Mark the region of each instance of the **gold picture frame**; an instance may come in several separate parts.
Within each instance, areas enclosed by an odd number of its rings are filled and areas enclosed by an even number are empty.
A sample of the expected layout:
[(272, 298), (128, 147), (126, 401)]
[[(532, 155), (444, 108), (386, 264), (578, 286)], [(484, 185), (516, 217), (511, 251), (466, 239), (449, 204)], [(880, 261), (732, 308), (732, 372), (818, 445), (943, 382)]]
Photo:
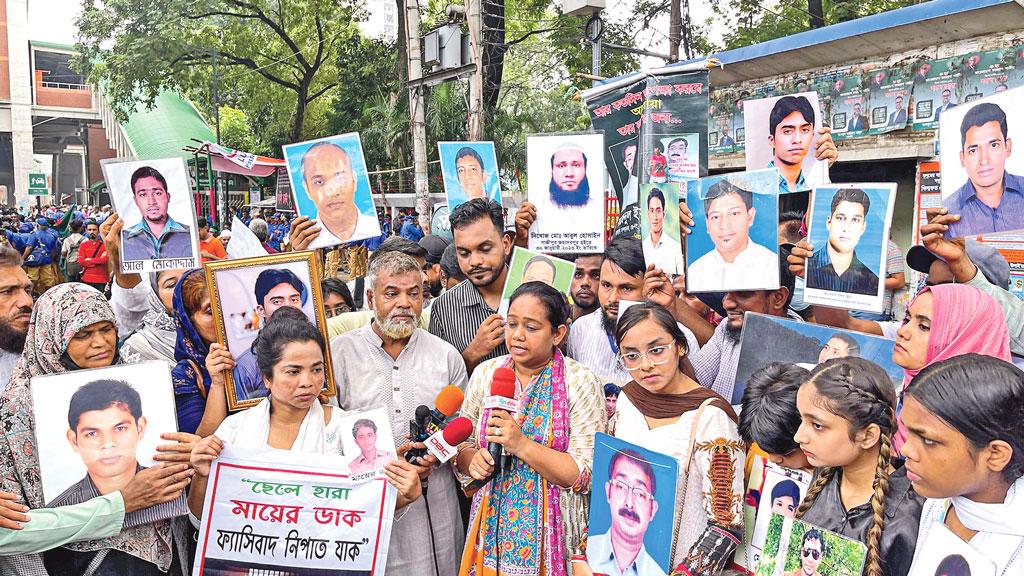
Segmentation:
[[(268, 269), (287, 271), (308, 289), (308, 297), (302, 299), (302, 310), (308, 314), (312, 314), (315, 325), (322, 335), (326, 344), (329, 340), (320, 285), (321, 272), (319, 260), (314, 251), (302, 251), (247, 258), (207, 262), (204, 267), (214, 315), (218, 342), (229, 350), (238, 365), (227, 377), (226, 392), (229, 410), (234, 411), (255, 406), (265, 395), (248, 395), (259, 390), (241, 390), (240, 386), (247, 388), (262, 384), (262, 378), (256, 375), (260, 382), (236, 383), (235, 372), (241, 368), (245, 374), (251, 374), (255, 363), (255, 356), (243, 347), (250, 345), (265, 322), (265, 317), (256, 310), (264, 305), (256, 301), (254, 289), (258, 275)], [(325, 354), (326, 380), (323, 392), (333, 397), (337, 392), (329, 348)], [(225, 318), (225, 302), (233, 302)], [(252, 314), (247, 322), (245, 316)], [(227, 319), (233, 320), (229, 327)], [(278, 285), (289, 281), (283, 280)]]

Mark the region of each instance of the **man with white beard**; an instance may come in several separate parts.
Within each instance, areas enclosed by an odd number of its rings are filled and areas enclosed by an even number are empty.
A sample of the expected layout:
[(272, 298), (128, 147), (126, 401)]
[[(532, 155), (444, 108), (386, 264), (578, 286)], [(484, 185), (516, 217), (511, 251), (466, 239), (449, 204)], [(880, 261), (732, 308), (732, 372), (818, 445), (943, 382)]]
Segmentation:
[[(340, 406), (345, 411), (361, 411), (387, 407), (400, 457), (409, 447), (409, 422), (415, 418), (416, 406), (423, 405), (433, 408), (435, 397), (445, 385), (452, 384), (466, 390), (467, 374), (461, 354), (450, 344), (419, 327), (424, 298), (424, 276), (421, 264), (403, 252), (393, 251), (381, 255), (371, 263), (366, 277), (367, 299), (373, 311), (373, 320), (362, 328), (336, 336), (330, 343)], [(429, 478), (429, 491), (399, 514), (393, 525), (386, 568), (388, 574), (424, 573), (424, 562), (436, 559), (438, 574), (457, 574), (465, 537), (456, 491), (456, 482), (450, 467), (428, 455), (413, 463), (419, 465), (421, 478)]]

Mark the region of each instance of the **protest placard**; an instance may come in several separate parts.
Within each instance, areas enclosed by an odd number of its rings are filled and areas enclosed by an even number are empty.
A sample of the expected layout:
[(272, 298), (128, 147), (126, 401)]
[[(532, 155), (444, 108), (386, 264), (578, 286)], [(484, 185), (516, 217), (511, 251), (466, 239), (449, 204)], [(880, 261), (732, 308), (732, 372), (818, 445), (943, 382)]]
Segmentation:
[[(157, 446), (167, 442), (160, 440), (160, 434), (177, 432), (175, 403), (168, 362), (152, 361), (143, 363), (73, 371), (62, 374), (32, 378), (31, 385), (36, 437), (44, 499), (48, 507), (71, 505), (124, 489), (140, 470), (153, 465)], [(188, 513), (183, 497), (151, 508), (125, 513), (125, 526), (129, 527)]]
[(756, 576), (780, 576), (798, 574), (821, 576), (849, 576), (862, 574), (868, 549), (864, 543), (814, 526), (800, 520), (773, 514), (769, 524), (763, 553), (756, 571)]
[(822, 185), (815, 188), (808, 227), (808, 239), (815, 249), (806, 264), (804, 301), (808, 304), (818, 304), (841, 308), (879, 312), (883, 309), (885, 272), (889, 231), (896, 194), (896, 183)]
[(923, 537), (918, 540), (913, 563), (908, 576), (996, 576), (998, 570), (994, 561), (986, 557), (979, 551), (952, 532), (943, 522), (931, 521), (923, 530)]
[(497, 162), (493, 142), (438, 142), (438, 149), (441, 166), (443, 182), (449, 211), (453, 210), (460, 204), (475, 198), (488, 198), (500, 204), (502, 202)]
[(818, 162), (815, 156), (814, 149), (822, 123), (822, 115), (816, 91), (797, 94), (751, 100), (744, 102), (744, 122), (746, 138), (746, 150), (745, 163), (748, 171), (774, 167), (780, 170), (780, 193), (807, 191), (820, 184), (828, 182), (828, 162)]
[(874, 70), (869, 73), (870, 83), (867, 103), (864, 108), (866, 112), (870, 112), (870, 127), (869, 134), (881, 134), (907, 127), (908, 120), (907, 110), (910, 105), (911, 95), (914, 80), (912, 71), (908, 66)]
[(691, 210), (695, 224), (686, 239), (686, 280), (687, 292), (717, 292), (735, 290), (770, 290), (779, 288), (778, 243), (778, 213), (779, 171), (775, 168), (701, 178), (698, 185), (687, 186), (687, 204)]
[(748, 480), (747, 490), (744, 507), (753, 509), (753, 514), (747, 514), (745, 509), (745, 538), (742, 546), (743, 556), (737, 555), (737, 563), (752, 572), (758, 566), (767, 538), (770, 521), (775, 514), (794, 519), (796, 510), (810, 486), (812, 475), (805, 471), (789, 469), (763, 460), (763, 465), (751, 470), (751, 476)]
[(685, 271), (679, 225), (679, 195), (681, 183), (670, 182), (662, 184), (641, 184), (641, 200), (643, 207), (640, 213), (641, 223), (642, 248), (646, 265), (654, 264), (658, 268), (670, 275), (681, 274)]
[(396, 445), (391, 422), (387, 409), (383, 407), (367, 411), (347, 413), (340, 421), (343, 451), (348, 461), (348, 468), (354, 480), (359, 480), (371, 477), (383, 477), (383, 467), (396, 459)]
[[(219, 342), (227, 347), (236, 361), (236, 367), (229, 373), (227, 389), (229, 411), (255, 406), (268, 394), (263, 377), (260, 373), (252, 346), (261, 329), (277, 309), (287, 306), (301, 310), (328, 340), (320, 281), (319, 261), (314, 251), (277, 254), (259, 257), (210, 262), (205, 265), (207, 282), (211, 289), (211, 300)], [(324, 392), (330, 397), (336, 393), (330, 354), (324, 357), (326, 365), (326, 380)]]
[(674, 522), (678, 462), (674, 457), (649, 450), (603, 433), (596, 433), (594, 441), (594, 454), (587, 551), (587, 560), (594, 574), (621, 574), (614, 558), (623, 558), (628, 553), (618, 549), (619, 542), (642, 537), (643, 544), (635, 556), (634, 564), (638, 573), (647, 576), (664, 576), (670, 572)]
[(840, 357), (860, 357), (876, 363), (886, 371), (896, 386), (903, 381), (904, 370), (892, 361), (893, 341), (888, 339), (863, 333), (748, 312), (745, 316), (740, 339), (740, 354), (731, 401), (733, 405), (740, 405), (747, 381), (753, 373), (771, 362), (788, 362), (797, 364), (811, 370), (817, 365), (830, 359)]
[(212, 465), (199, 534), (193, 576), (214, 575), (264, 570), (273, 573), (284, 569), (293, 574), (315, 573), (320, 576), (384, 575), (397, 491), (382, 476), (357, 483), (349, 476), (344, 457), (279, 450), (249, 451), (227, 446)]
[(1024, 142), (1024, 109), (1018, 104), (1024, 95), (1024, 86), (960, 105), (942, 114), (939, 133), (940, 147), (941, 185), (943, 204), (951, 213), (959, 215), (961, 219), (949, 226), (947, 237), (965, 237), (1024, 229), (1024, 154), (1012, 154), (1012, 142)]
[(959, 102), (957, 91), (961, 73), (958, 63), (959, 59), (955, 57), (922, 61), (915, 67), (913, 91), (914, 102), (913, 117), (913, 130), (925, 130), (937, 128), (942, 114), (956, 106)]
[(519, 247), (514, 247), (499, 307), (499, 314), (507, 317), (509, 303), (512, 295), (524, 282), (539, 281), (553, 287), (560, 292), (568, 296), (575, 272), (576, 263)]
[(320, 248), (380, 236), (381, 232), (372, 197), (366, 164), (358, 133), (349, 133), (282, 146), (297, 213), (318, 221), (321, 231), (309, 248)]
[(229, 259), (236, 259), (263, 256), (269, 255), (267, 251), (253, 232), (235, 215), (232, 219), (231, 230), (232, 236), (226, 247), (226, 251)]
[(182, 157), (123, 162), (115, 160), (100, 161), (111, 198), (118, 213), (124, 221), (121, 237), (121, 271), (127, 273), (153, 272), (168, 269), (194, 268), (199, 266), (198, 230), (187, 168)]
[(528, 249), (549, 253), (598, 253), (604, 251), (604, 217), (605, 213), (604, 182), (605, 174), (603, 133), (576, 133), (527, 136), (528, 200), (537, 207), (537, 217), (529, 232)]

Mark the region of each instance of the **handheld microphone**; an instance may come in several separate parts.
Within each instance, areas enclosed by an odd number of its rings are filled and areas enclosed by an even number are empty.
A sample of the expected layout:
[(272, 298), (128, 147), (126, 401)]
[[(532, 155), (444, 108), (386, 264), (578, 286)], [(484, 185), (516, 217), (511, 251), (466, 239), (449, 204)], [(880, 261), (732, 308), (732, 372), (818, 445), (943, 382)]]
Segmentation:
[[(515, 395), (515, 385), (516, 377), (514, 371), (508, 368), (500, 367), (495, 370), (492, 380), (490, 391), (490, 397), (500, 397), (508, 399), (513, 399)], [(503, 466), (504, 455), (502, 445), (494, 442), (490, 442), (488, 447), (488, 451), (494, 462), (495, 470), (501, 469)], [(494, 408), (492, 412), (498, 409)]]
[[(457, 413), (464, 399), (464, 393), (456, 385), (446, 385), (435, 397), (435, 406), (434, 410), (425, 405), (421, 405), (416, 408), (415, 419), (410, 422), (410, 441), (415, 442), (426, 442), (432, 435), (441, 431), (450, 417)], [(417, 459), (427, 454), (427, 450), (422, 448), (408, 450), (405, 456), (406, 460), (412, 463)]]
[(467, 417), (457, 417), (449, 422), (442, 430), (430, 436), (426, 442), (428, 452), (437, 458), (440, 463), (446, 462), (455, 456), (457, 446), (468, 439), (472, 435), (473, 424)]

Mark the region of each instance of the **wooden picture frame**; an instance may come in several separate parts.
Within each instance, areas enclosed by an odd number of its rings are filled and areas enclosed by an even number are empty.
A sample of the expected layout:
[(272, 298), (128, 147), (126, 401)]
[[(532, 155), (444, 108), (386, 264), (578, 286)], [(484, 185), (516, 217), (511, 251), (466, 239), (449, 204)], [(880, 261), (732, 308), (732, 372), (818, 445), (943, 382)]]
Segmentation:
[[(227, 348), (236, 361), (236, 368), (227, 375), (226, 393), (229, 411), (234, 411), (255, 406), (266, 395), (262, 380), (255, 365), (255, 356), (249, 347), (268, 319), (263, 311), (264, 303), (257, 302), (255, 292), (257, 280), (264, 271), (275, 270), (279, 280), (270, 289), (297, 281), (308, 291), (293, 290), (299, 294), (302, 310), (322, 334), (325, 343), (329, 341), (320, 283), (321, 275), (320, 263), (314, 251), (302, 251), (247, 258), (207, 262), (204, 267), (214, 315), (218, 342)], [(337, 394), (330, 352), (325, 353), (326, 379), (323, 392), (330, 396)], [(264, 300), (272, 295), (265, 293)]]

